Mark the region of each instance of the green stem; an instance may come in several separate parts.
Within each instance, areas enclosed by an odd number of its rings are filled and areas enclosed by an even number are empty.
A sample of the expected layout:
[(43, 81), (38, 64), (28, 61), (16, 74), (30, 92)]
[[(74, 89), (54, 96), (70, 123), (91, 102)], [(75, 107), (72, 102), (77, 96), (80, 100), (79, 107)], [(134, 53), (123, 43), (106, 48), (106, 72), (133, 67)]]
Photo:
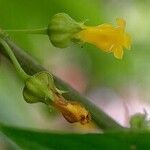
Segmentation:
[[(75, 90), (61, 80), (55, 76), (53, 74), (55, 85), (60, 89), (62, 89), (69, 92), (63, 96), (69, 100), (75, 100), (79, 102), (85, 106), (89, 111), (91, 114), (93, 120), (96, 124), (96, 125), (102, 129), (106, 130), (117, 129), (124, 129), (124, 128), (108, 115), (95, 105), (89, 100), (88, 99), (84, 97)], [(25, 50), (24, 50), (17, 45), (10, 39), (7, 37), (4, 39), (11, 48), (19, 62), (23, 68), (28, 74), (32, 75), (38, 72), (43, 71), (48, 71), (38, 63), (30, 56), (26, 53), (25, 54)], [(0, 49), (1, 52), (3, 52), (3, 49)], [(7, 56), (6, 53), (5, 56)]]
[(4, 49), (12, 61), (17, 71), (24, 81), (25, 81), (29, 78), (29, 74), (28, 76), (21, 67), (14, 54), (9, 46), (4, 40), (0, 38), (0, 43), (3, 45)]
[(2, 31), (8, 32), (12, 32), (17, 33), (18, 32), (32, 34), (47, 34), (47, 28), (41, 28), (37, 29), (24, 29), (18, 30), (20, 29), (14, 30), (4, 30)]

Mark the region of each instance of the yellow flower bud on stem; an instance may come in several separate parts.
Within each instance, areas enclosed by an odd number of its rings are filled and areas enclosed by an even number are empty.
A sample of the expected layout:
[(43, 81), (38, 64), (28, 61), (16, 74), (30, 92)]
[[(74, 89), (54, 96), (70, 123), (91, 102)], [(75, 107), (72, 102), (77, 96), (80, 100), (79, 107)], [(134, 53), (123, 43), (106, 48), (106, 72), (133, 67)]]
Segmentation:
[(47, 28), (35, 29), (31, 30), (6, 30), (4, 31), (11, 32), (18, 32), (34, 34), (43, 34), (48, 35), (49, 38), (51, 42), (55, 47), (62, 48), (68, 47), (71, 42), (75, 42), (74, 43), (78, 42), (82, 43), (86, 42), (94, 45), (99, 48), (105, 52), (113, 52), (114, 56), (118, 59), (122, 59), (124, 53), (123, 49), (130, 49), (131, 45), (131, 38), (129, 34), (125, 31), (125, 27), (126, 23), (124, 19), (120, 18), (116, 20), (117, 24), (116, 28), (112, 25), (107, 23), (96, 26), (87, 26), (82, 23), (78, 22), (71, 18), (68, 14), (62, 13), (58, 13), (53, 16), (50, 21)]

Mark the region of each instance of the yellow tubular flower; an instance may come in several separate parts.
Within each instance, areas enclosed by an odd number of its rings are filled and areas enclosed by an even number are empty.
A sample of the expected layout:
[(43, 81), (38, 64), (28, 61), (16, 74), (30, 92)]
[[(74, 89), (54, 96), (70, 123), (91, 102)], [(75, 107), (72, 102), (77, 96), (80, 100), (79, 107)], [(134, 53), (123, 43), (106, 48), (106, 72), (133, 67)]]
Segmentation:
[(131, 43), (131, 38), (129, 34), (125, 32), (125, 27), (126, 23), (125, 20), (121, 19), (116, 19), (117, 25), (118, 26), (114, 27), (110, 24), (103, 24), (98, 26), (92, 27), (85, 26), (85, 29), (80, 31), (77, 35), (81, 41), (86, 42), (93, 44), (99, 48), (106, 52), (113, 52), (115, 57), (119, 59), (122, 59), (123, 55), (123, 48), (130, 49)]

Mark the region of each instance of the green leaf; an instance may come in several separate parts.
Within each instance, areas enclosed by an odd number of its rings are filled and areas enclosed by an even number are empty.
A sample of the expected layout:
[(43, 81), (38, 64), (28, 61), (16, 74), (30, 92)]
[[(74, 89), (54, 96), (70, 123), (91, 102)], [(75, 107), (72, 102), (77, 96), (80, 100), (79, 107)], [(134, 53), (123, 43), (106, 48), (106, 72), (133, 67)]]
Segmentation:
[(134, 149), (141, 150), (146, 150), (150, 149), (150, 132), (145, 131), (147, 132), (142, 131), (138, 132), (124, 131), (116, 131), (103, 134), (81, 134), (63, 133), (55, 132), (57, 133), (52, 132), (36, 131), (5, 126), (6, 125), (0, 125), (0, 130), (11, 139), (19, 146), (23, 149), (28, 150), (32, 149), (39, 150), (47, 150), (51, 149), (58, 150), (79, 150), (77, 149), (86, 150), (99, 150), (97, 149), (106, 150), (136, 150)]

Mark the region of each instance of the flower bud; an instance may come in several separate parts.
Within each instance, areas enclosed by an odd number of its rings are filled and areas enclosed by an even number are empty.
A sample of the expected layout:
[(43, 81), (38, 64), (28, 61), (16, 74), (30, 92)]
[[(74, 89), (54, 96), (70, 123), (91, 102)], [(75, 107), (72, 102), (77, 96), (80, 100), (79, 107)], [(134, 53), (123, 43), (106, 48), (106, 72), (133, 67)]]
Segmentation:
[(70, 43), (70, 42), (74, 40), (74, 35), (82, 30), (83, 23), (79, 23), (74, 20), (68, 15), (64, 13), (59, 13), (55, 15), (54, 15), (51, 20), (48, 26), (48, 35), (51, 42), (55, 47), (63, 48), (67, 47)]
[(26, 81), (25, 86), (23, 90), (23, 96), (26, 102), (30, 103), (34, 103), (41, 102), (46, 103), (46, 104), (53, 100), (53, 94), (52, 90), (55, 88), (53, 79), (51, 75), (49, 73), (45, 72), (40, 72), (32, 76)]
[(131, 115), (130, 122), (131, 129), (146, 129), (150, 128), (150, 121), (147, 117), (147, 112), (143, 112), (145, 113), (137, 113), (132, 116)]

